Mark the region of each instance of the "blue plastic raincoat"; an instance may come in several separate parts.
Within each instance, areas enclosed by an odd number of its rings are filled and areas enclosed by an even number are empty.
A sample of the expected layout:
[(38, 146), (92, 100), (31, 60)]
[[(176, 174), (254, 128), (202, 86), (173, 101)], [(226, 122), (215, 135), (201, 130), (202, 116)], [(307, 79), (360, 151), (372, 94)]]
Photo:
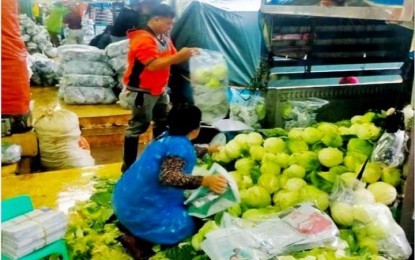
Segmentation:
[(185, 199), (183, 190), (178, 188), (162, 185), (159, 179), (162, 161), (167, 156), (175, 156), (179, 157), (185, 161), (184, 173), (191, 174), (196, 162), (196, 153), (192, 144), (188, 138), (184, 136), (166, 136), (158, 140), (153, 141), (143, 152), (141, 156), (124, 174), (118, 182), (115, 187), (113, 195), (113, 207), (118, 219), (134, 236), (156, 244), (169, 245), (177, 243), (194, 234), (195, 230), (195, 225), (184, 204)]

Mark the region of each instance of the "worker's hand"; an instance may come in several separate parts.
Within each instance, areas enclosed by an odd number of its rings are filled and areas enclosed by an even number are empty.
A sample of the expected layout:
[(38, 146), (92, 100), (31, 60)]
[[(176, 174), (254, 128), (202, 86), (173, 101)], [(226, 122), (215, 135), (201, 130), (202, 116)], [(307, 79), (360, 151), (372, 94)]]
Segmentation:
[(219, 152), (219, 151), (221, 147), (220, 145), (211, 145), (207, 148), (209, 153), (212, 153)]
[(190, 48), (191, 50), (191, 56), (196, 56), (200, 54), (200, 49), (198, 48)]
[(202, 182), (202, 186), (208, 187), (211, 190), (216, 193), (220, 194), (224, 192), (224, 191), (227, 187), (227, 181), (225, 177), (221, 175), (211, 175), (207, 176), (204, 176)]
[(192, 55), (192, 48), (185, 47), (183, 48), (177, 53), (180, 57), (180, 60), (185, 61), (183, 60), (188, 60)]
[(179, 59), (180, 62), (186, 61), (186, 60), (190, 59), (190, 57), (198, 55), (200, 52), (198, 48), (191, 48), (185, 47), (181, 49), (177, 54), (180, 58)]

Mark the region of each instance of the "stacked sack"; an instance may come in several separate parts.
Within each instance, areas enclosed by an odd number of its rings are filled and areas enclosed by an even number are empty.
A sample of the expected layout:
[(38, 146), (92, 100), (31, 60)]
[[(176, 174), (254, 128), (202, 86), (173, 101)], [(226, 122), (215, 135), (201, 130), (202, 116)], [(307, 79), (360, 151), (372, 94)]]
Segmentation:
[(52, 44), (49, 40), (49, 35), (45, 28), (36, 25), (27, 15), (23, 14), (24, 15), (19, 15), (21, 35), (24, 42), (26, 46), (26, 48), (30, 54), (37, 53), (42, 53), (46, 54), (50, 58), (54, 58), (58, 56), (57, 48), (54, 48)]
[(91, 40), (95, 37), (94, 22), (93, 20), (86, 17), (83, 17), (82, 22), (82, 29), (84, 33), (84, 42), (85, 44), (89, 44)]
[(122, 41), (116, 42), (108, 45), (105, 49), (104, 51), (106, 55), (107, 55), (109, 59), (109, 63), (116, 72), (119, 84), (120, 83), (122, 82), (122, 77), (127, 67), (127, 55), (129, 48), (129, 40), (124, 40)]
[[(122, 41), (116, 42), (108, 45), (105, 49), (105, 54), (109, 57), (109, 62), (112, 67), (116, 72), (116, 74), (118, 81), (118, 87), (123, 90), (122, 81), (123, 75), (127, 67), (127, 55), (129, 48), (129, 40), (124, 40)], [(119, 96), (119, 103), (121, 107), (125, 108), (129, 108), (126, 99), (126, 92), (122, 91)]]
[(62, 212), (48, 209), (37, 209), (28, 213), (2, 223), (2, 247), (1, 245), (2, 254), (11, 259), (17, 259), (54, 242), (60, 239), (62, 239), (65, 233), (68, 222), (66, 215)]
[(63, 110), (49, 111), (40, 117), (35, 124), (35, 130), (37, 134), (39, 142), (39, 147), (41, 162), (42, 166), (49, 170), (65, 169), (74, 168), (78, 168), (94, 166), (95, 162), (91, 155), (89, 150), (81, 148), (79, 142), (81, 139), (81, 134), (78, 117), (76, 114), (70, 111), (62, 109)]
[(107, 62), (108, 60), (103, 50), (101, 50), (95, 47), (82, 45), (66, 45), (68, 46), (59, 47), (58, 51), (61, 58), (61, 69), (62, 75), (60, 81), (60, 85), (59, 96), (63, 98), (65, 103), (70, 104), (110, 104), (118, 101), (111, 88), (117, 84), (113, 78), (114, 72)]

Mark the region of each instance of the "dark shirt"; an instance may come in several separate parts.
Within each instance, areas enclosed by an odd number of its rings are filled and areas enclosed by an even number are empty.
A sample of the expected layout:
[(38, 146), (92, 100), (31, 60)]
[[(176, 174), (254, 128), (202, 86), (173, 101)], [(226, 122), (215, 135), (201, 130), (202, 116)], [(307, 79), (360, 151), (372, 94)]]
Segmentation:
[(126, 34), (128, 30), (133, 29), (139, 28), (140, 22), (140, 16), (139, 12), (133, 10), (128, 8), (123, 8), (115, 20), (111, 31), (111, 35), (118, 37), (124, 37), (128, 36)]
[[(196, 176), (185, 174), (183, 173), (183, 169), (185, 165), (185, 161), (177, 156), (169, 156), (164, 159), (162, 163), (161, 172), (159, 177), (160, 181), (163, 185), (166, 185), (184, 189), (195, 189), (201, 186), (203, 178), (202, 176)], [(207, 151), (208, 149), (195, 146), (197, 157), (202, 157)]]
[(92, 39), (89, 45), (92, 46), (94, 46), (100, 49), (104, 49), (110, 44), (112, 43), (111, 38), (109, 33), (103, 33), (99, 35), (98, 35)]
[(78, 12), (72, 12), (68, 14), (64, 17), (63, 23), (68, 24), (69, 29), (75, 30), (80, 29), (82, 29), (82, 23), (81, 25), (82, 19)]

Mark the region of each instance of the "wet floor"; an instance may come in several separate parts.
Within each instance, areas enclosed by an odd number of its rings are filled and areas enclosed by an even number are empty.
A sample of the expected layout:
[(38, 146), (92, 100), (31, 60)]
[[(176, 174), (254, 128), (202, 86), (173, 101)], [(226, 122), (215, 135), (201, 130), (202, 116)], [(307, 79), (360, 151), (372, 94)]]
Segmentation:
[(76, 201), (86, 200), (90, 197), (93, 191), (93, 177), (111, 177), (118, 178), (121, 174), (121, 162), (99, 166), (84, 168), (71, 169), (41, 173), (21, 175), (18, 176), (11, 174), (2, 177), (2, 200), (11, 197), (26, 194), (31, 196), (35, 208), (44, 207), (48, 207), (58, 209), (65, 212), (74, 205)]

